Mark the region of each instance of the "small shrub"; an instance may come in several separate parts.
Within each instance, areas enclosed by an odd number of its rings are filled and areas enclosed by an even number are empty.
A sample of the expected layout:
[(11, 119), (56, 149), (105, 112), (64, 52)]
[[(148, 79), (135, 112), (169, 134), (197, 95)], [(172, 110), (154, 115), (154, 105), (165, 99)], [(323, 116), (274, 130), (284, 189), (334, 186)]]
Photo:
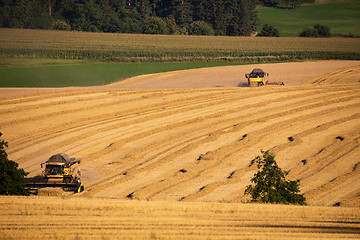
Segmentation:
[(318, 24), (314, 26), (314, 28), (318, 33), (320, 37), (329, 37), (331, 36), (330, 29), (329, 27), (322, 25)]
[(329, 37), (331, 36), (330, 29), (329, 27), (323, 25), (317, 24), (312, 28), (308, 28), (301, 31), (299, 35), (301, 37)]
[(299, 35), (299, 37), (319, 37), (318, 33), (315, 29), (311, 28), (307, 28), (307, 29), (302, 30)]
[[(5, 149), (8, 145), (3, 139), (0, 142), (0, 195), (29, 195), (29, 192), (25, 189), (24, 176), (28, 175), (23, 169), (19, 169), (17, 163), (8, 159)], [(0, 137), (3, 135), (0, 131)]]
[(260, 33), (256, 36), (269, 37), (278, 37), (280, 36), (279, 33), (278, 29), (274, 27), (267, 24), (265, 24), (262, 29)]
[(271, 203), (294, 204), (305, 205), (306, 201), (305, 197), (301, 194), (299, 194), (300, 190), (299, 191), (300, 180), (291, 181), (284, 179), (287, 173), (279, 168), (275, 160), (275, 155), (262, 151), (263, 155), (262, 157), (258, 156), (256, 159), (257, 166), (259, 170), (250, 181), (255, 185), (248, 185), (245, 191), (245, 195), (250, 195), (252, 199), (251, 200), (252, 202)]
[(91, 24), (87, 30), (89, 32), (100, 32), (98, 28), (96, 27), (98, 26), (92, 25)]
[(64, 30), (69, 31), (71, 30), (71, 26), (67, 23), (64, 21), (58, 20), (54, 23), (53, 28), (53, 30)]

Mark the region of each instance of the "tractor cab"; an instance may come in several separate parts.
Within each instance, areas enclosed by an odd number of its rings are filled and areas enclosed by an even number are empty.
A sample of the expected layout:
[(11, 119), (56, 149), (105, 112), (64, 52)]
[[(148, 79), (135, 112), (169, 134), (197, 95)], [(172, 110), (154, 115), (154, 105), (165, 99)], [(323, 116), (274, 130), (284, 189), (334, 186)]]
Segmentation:
[(43, 172), (44, 177), (51, 178), (63, 178), (63, 176), (65, 172), (65, 164), (61, 163), (53, 163), (51, 164), (45, 164), (45, 170)]
[(63, 180), (65, 182), (70, 182), (79, 179), (81, 174), (79, 167), (78, 169), (78, 164), (79, 164), (81, 160), (79, 159), (71, 158), (66, 154), (61, 153), (63, 154), (57, 154), (50, 157), (46, 162), (41, 164), (41, 168), (43, 168), (45, 164), (45, 169), (42, 174), (44, 178), (48, 179), (55, 179), (53, 180), (59, 179)]

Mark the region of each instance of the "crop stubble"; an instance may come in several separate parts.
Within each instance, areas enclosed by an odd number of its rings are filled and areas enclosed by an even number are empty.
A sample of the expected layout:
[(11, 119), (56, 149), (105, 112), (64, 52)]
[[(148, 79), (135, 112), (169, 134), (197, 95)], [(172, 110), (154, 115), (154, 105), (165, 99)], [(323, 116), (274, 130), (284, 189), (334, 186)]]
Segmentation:
[(72, 89), (31, 96), (6, 99), (1, 102), (0, 109), (2, 117), (0, 121), (1, 130), (10, 146), (8, 150), (9, 156), (33, 175), (40, 173), (39, 165), (52, 154), (62, 152), (82, 158), (83, 179), (87, 187), (86, 196), (158, 200), (213, 201), (239, 202), (244, 200), (243, 192), (256, 168), (251, 162), (261, 149), (275, 151), (280, 166), (289, 172), (289, 177), (293, 179), (301, 178), (301, 188), (311, 205), (332, 205), (339, 202), (346, 206), (358, 206), (359, 182), (358, 174), (359, 138), (359, 85), (344, 85), (277, 87), (269, 87), (258, 89), (228, 88), (206, 89), (127, 90), (123, 89)]
[[(358, 69), (354, 68), (325, 75), (310, 81), (321, 85), (303, 85), (282, 87), (246, 88), (232, 88), (166, 89), (161, 90), (139, 89), (119, 89), (112, 87), (59, 89), (30, 95), (16, 95), (2, 98), (0, 105), (0, 126), (4, 137), (9, 143), (9, 158), (16, 161), (32, 175), (40, 174), (39, 165), (52, 154), (63, 151), (72, 156), (82, 157), (83, 178), (87, 191), (73, 197), (65, 196), (55, 198), (43, 197), (1, 197), (1, 238), (27, 239), (32, 236), (57, 239), (101, 238), (146, 239), (164, 238), (169, 239), (197, 239), (212, 238), (235, 239), (264, 239), (359, 238), (360, 232), (358, 207), (360, 190), (359, 174), (360, 102), (360, 87), (358, 83), (338, 84), (325, 84), (324, 79)], [(255, 171), (254, 157), (260, 154), (260, 149), (273, 151), (281, 168), (289, 172), (288, 178), (301, 180), (300, 188), (307, 198), (310, 207), (238, 204), (247, 200), (243, 195), (244, 190)], [(322, 207), (340, 204), (340, 208)]]
[(158, 202), (134, 201), (107, 199), (68, 198), (64, 199), (51, 197), (4, 197), (0, 198), (0, 239), (140, 239), (290, 239), (357, 239), (360, 233), (359, 209), (351, 208), (306, 207), (294, 206), (221, 203)]

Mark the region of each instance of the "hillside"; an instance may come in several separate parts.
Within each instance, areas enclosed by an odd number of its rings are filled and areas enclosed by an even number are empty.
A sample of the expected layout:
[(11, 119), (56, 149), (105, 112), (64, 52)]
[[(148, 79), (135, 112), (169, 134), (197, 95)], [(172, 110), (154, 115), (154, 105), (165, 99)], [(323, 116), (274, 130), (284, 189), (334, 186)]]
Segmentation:
[(265, 7), (256, 9), (259, 20), (258, 31), (261, 31), (262, 25), (267, 24), (276, 27), (279, 31), (281, 37), (297, 37), (302, 30), (306, 28), (310, 28), (317, 24), (325, 25), (329, 27), (332, 34), (347, 34), (351, 33), (354, 35), (360, 35), (360, 29), (356, 26), (360, 26), (360, 2), (358, 1), (347, 2), (343, 1), (325, 1), (321, 3), (306, 5), (300, 7), (293, 11), (283, 9), (269, 8)]
[[(9, 143), (9, 158), (16, 161), (33, 176), (41, 172), (40, 164), (52, 154), (63, 152), (82, 159), (83, 178), (87, 190), (80, 196), (104, 198), (183, 201), (238, 202), (245, 201), (243, 191), (256, 170), (252, 162), (262, 149), (273, 151), (281, 168), (289, 172), (289, 178), (302, 180), (300, 188), (312, 206), (359, 206), (359, 150), (360, 86), (357, 82), (339, 85), (291, 85), (291, 77), (286, 87), (270, 86), (259, 88), (169, 88), (161, 90), (149, 89), (126, 89), (113, 86), (84, 88), (47, 89), (34, 95), (20, 89), (14, 89), (17, 94), (11, 95), (12, 89), (0, 89), (2, 98), (0, 109), (1, 114), (0, 125), (3, 136)], [(198, 70), (194, 70), (193, 80), (197, 78)]]

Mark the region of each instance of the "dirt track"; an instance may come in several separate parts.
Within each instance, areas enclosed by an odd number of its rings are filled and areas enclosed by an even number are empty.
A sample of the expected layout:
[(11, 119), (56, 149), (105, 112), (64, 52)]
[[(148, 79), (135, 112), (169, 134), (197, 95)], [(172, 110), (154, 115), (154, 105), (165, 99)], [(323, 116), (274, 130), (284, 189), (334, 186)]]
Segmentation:
[[(0, 106), (0, 128), (4, 138), (9, 142), (9, 158), (18, 162), (22, 168), (34, 175), (40, 173), (39, 165), (52, 154), (63, 152), (82, 159), (83, 178), (87, 189), (84, 196), (161, 200), (204, 201), (222, 201), (239, 202), (244, 200), (243, 193), (257, 167), (251, 162), (261, 149), (273, 151), (281, 168), (288, 171), (291, 179), (301, 179), (301, 188), (311, 205), (332, 205), (338, 203), (342, 206), (360, 206), (360, 169), (359, 165), (360, 147), (360, 84), (356, 82), (346, 84), (298, 85), (301, 81), (321, 75), (339, 68), (359, 65), (359, 62), (330, 62), (328, 68), (317, 66), (318, 72), (305, 71), (301, 77), (297, 75), (290, 80), (288, 75), (269, 79), (272, 81), (285, 79), (286, 87), (270, 86), (259, 88), (202, 88), (196, 84), (195, 88), (154, 90), (146, 89), (122, 89), (118, 86), (146, 87), (149, 79), (136, 80), (132, 86), (127, 80), (117, 86), (94, 88), (73, 88), (57, 90), (46, 90), (41, 94), (21, 97), (22, 93), (11, 94), (11, 90), (0, 89), (2, 100)], [(165, 85), (151, 85), (156, 88), (165, 88), (171, 78), (177, 83), (189, 83), (176, 77), (177, 73), (159, 75)], [(234, 67), (226, 67), (215, 77), (227, 79), (225, 73), (230, 73)], [(211, 81), (210, 85), (234, 86), (235, 76), (231, 83)], [(266, 69), (272, 76), (289, 71), (291, 64), (279, 72)], [(191, 79), (203, 79), (196, 82), (203, 83), (207, 79), (195, 75)], [(208, 69), (192, 72), (197, 74), (216, 70)], [(159, 78), (152, 77), (154, 84), (162, 83)], [(307, 63), (310, 70), (317, 63)], [(245, 66), (250, 70), (255, 66)]]

